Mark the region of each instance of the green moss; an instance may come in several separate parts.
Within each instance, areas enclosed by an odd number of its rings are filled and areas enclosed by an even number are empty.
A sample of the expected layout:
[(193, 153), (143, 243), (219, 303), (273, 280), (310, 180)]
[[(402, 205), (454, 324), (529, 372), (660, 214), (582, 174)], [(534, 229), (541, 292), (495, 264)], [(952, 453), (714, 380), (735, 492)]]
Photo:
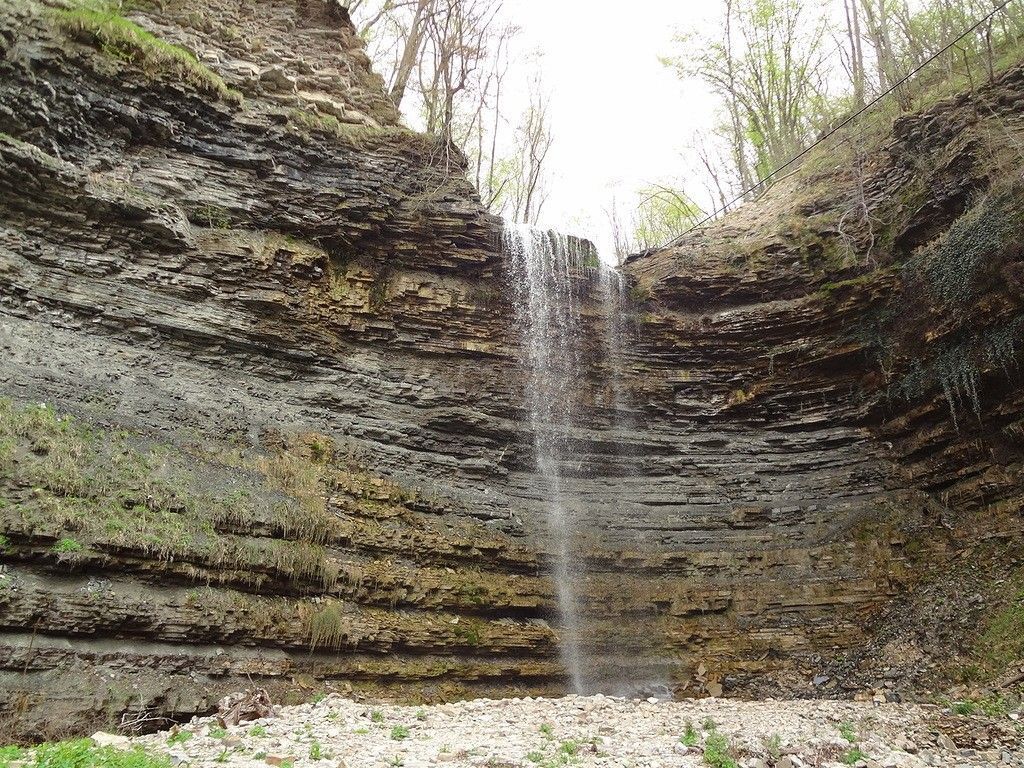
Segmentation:
[(106, 55), (139, 68), (150, 77), (171, 76), (200, 90), (230, 103), (241, 104), (242, 98), (239, 93), (229, 88), (223, 79), (200, 62), (192, 53), (181, 47), (164, 41), (118, 13), (114, 4), (97, 0), (81, 0), (71, 8), (55, 10), (53, 14), (58, 26), (70, 35), (89, 39)]
[(986, 666), (993, 670), (1004, 670), (1024, 659), (1024, 588), (1020, 588), (1008, 606), (988, 620), (977, 644), (981, 656)]
[(356, 149), (369, 150), (386, 148), (411, 151), (421, 154), (431, 154), (437, 149), (438, 143), (436, 138), (427, 134), (421, 134), (400, 126), (377, 127), (343, 122), (333, 115), (301, 109), (293, 109), (288, 112), (288, 125), (292, 131), (302, 135), (322, 135)]
[[(157, 446), (144, 453), (127, 436), (93, 430), (44, 406), (15, 407), (9, 400), (0, 399), (0, 442), (8, 445), (18, 460), (0, 463), (0, 480), (11, 502), (0, 507), (0, 522), (6, 530), (57, 541), (54, 552), (84, 556), (88, 549), (127, 548), (167, 560), (191, 560), (215, 566), (227, 565), (243, 570), (256, 580), (268, 570), (295, 581), (314, 581), (323, 587), (331, 587), (339, 577), (337, 567), (319, 543), (327, 538), (333, 521), (322, 502), (303, 504), (300, 499), (258, 506), (239, 491), (219, 496), (192, 488), (198, 481), (193, 469), (176, 466), (165, 449)], [(228, 533), (224, 528), (249, 527), (261, 523), (285, 538), (246, 538)]]

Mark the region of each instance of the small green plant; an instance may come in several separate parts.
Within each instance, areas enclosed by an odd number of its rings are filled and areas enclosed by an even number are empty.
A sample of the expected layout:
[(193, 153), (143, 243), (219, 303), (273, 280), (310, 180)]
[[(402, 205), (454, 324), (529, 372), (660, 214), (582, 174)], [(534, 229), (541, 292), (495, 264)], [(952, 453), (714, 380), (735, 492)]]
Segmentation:
[(354, 733), (358, 735), (365, 735), (370, 733), (369, 729), (364, 727), (361, 727), (354, 730)]
[(324, 757), (322, 747), (320, 743), (315, 741), (310, 745), (309, 756), (310, 760), (317, 761), (322, 760)]
[(253, 737), (260, 738), (264, 737), (268, 734), (265, 726), (261, 725), (253, 725), (249, 730), (249, 735)]
[(178, 730), (167, 739), (167, 744), (170, 745), (180, 744), (186, 742), (195, 736), (192, 732), (185, 730)]
[(65, 537), (57, 541), (52, 547), (52, 551), (59, 554), (68, 554), (80, 552), (82, 549), (82, 545), (75, 538)]
[(425, 721), (427, 718), (427, 714), (425, 710), (421, 709), (415, 713), (416, 720), (421, 721)]
[(725, 736), (711, 729), (711, 731), (707, 737), (704, 748), (703, 757), (705, 763), (712, 768), (739, 768), (736, 762), (731, 756), (728, 742)]
[(774, 734), (765, 742), (767, 753), (771, 756), (773, 760), (778, 761), (781, 757), (782, 752), (781, 745), (781, 739), (778, 734)]
[(253, 760), (264, 760), (267, 756), (267, 751), (257, 751), (253, 756)]
[(129, 750), (120, 750), (108, 747), (97, 747), (90, 738), (70, 741), (42, 744), (30, 750), (16, 747), (0, 747), (0, 766), (7, 767), (13, 760), (24, 761), (27, 768), (171, 768), (170, 758), (149, 753), (138, 746)]
[(549, 739), (553, 738), (554, 732), (553, 726), (549, 723), (543, 723), (540, 727), (540, 731), (545, 737)]
[(409, 727), (402, 725), (395, 725), (391, 731), (391, 739), (398, 741), (403, 740), (409, 737)]
[(390, 764), (394, 768), (400, 768), (404, 763), (403, 758), (399, 755), (395, 755), (392, 759), (388, 761), (389, 766)]
[(867, 760), (867, 755), (858, 748), (854, 747), (845, 752), (842, 756), (842, 761), (844, 764), (852, 766), (863, 760)]
[(685, 728), (684, 733), (680, 738), (681, 743), (688, 747), (695, 747), (699, 741), (699, 736), (691, 721), (687, 721)]
[(0, 768), (6, 768), (12, 761), (21, 761), (25, 751), (16, 746), (12, 745), (8, 746), (0, 747)]
[(530, 751), (526, 756), (527, 760), (534, 763), (539, 764), (544, 761), (544, 756), (542, 752), (538, 751)]
[(10, 547), (10, 540), (6, 535), (0, 534), (0, 554), (8, 551)]
[(580, 747), (576, 741), (570, 740), (562, 742), (559, 749), (564, 755), (571, 757), (578, 754)]
[(717, 725), (714, 719), (710, 717), (706, 717), (702, 723), (703, 730), (711, 732), (715, 732), (717, 729)]
[(384, 717), (382, 713), (378, 710), (373, 710), (370, 714), (370, 718), (372, 722), (377, 723), (381, 723), (384, 721)]
[(220, 739), (225, 738), (228, 734), (227, 730), (218, 726), (214, 726), (209, 729), (208, 734), (209, 738)]
[(857, 735), (856, 730), (853, 724), (849, 722), (844, 722), (839, 725), (839, 732), (844, 739), (852, 743), (857, 741)]
[(950, 708), (953, 713), (960, 715), (974, 715), (977, 711), (977, 705), (972, 701), (958, 701), (952, 703)]
[(230, 752), (228, 748), (223, 748), (219, 754), (214, 758), (214, 761), (220, 763), (224, 763), (228, 761)]

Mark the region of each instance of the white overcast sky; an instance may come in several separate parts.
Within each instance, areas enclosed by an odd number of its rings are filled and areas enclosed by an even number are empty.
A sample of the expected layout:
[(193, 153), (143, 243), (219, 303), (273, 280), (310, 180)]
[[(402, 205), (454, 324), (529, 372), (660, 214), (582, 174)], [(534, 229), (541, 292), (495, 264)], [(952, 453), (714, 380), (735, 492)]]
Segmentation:
[[(721, 11), (722, 0), (633, 0), (613, 3), (590, 0), (505, 0), (505, 16), (522, 29), (516, 45), (523, 58), (509, 72), (509, 88), (524, 87), (531, 65), (528, 54), (538, 50), (545, 89), (551, 93), (551, 118), (555, 141), (548, 160), (550, 195), (542, 216), (542, 225), (590, 237), (605, 251), (610, 251), (611, 229), (606, 212), (614, 194), (622, 211), (636, 206), (636, 192), (652, 182), (686, 183), (690, 168), (686, 149), (696, 128), (705, 129), (714, 123), (714, 99), (696, 82), (683, 83), (658, 58), (674, 52), (673, 38), (677, 31), (705, 25)], [(694, 193), (702, 187), (697, 180)]]

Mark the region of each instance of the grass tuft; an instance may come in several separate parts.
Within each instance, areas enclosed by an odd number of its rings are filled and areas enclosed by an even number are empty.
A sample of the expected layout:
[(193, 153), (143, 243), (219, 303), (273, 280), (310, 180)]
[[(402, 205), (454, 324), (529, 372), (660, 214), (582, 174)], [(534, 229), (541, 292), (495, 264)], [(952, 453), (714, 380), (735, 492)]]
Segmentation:
[(79, 2), (76, 6), (54, 11), (54, 17), (59, 27), (71, 36), (90, 40), (106, 55), (139, 68), (149, 77), (169, 75), (219, 99), (237, 105), (242, 102), (242, 95), (229, 87), (222, 78), (199, 61), (190, 51), (162, 40), (117, 12), (115, 5), (95, 0)]

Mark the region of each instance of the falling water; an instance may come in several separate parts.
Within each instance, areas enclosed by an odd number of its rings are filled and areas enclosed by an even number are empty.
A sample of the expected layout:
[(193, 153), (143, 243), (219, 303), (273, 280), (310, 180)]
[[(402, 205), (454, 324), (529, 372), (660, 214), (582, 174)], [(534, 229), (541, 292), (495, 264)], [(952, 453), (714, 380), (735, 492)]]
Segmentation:
[[(580, 492), (585, 486), (593, 493), (595, 478), (579, 463), (589, 450), (583, 440), (597, 412), (591, 409), (584, 420), (579, 404), (591, 398), (602, 401), (608, 418), (606, 435), (613, 435), (614, 449), (601, 457), (624, 478), (639, 459), (629, 445), (637, 427), (622, 375), (628, 334), (626, 285), (622, 275), (602, 264), (588, 241), (506, 224), (504, 240), (512, 296), (524, 352), (525, 400), (540, 486), (537, 492), (547, 511), (551, 567), (559, 615), (562, 659), (574, 693), (600, 692), (633, 697), (670, 697), (669, 674), (671, 660), (662, 659), (653, 627), (654, 616), (622, 625), (591, 617), (580, 592), (587, 575), (582, 552), (600, 540), (600, 523), (582, 514)], [(607, 512), (622, 513), (622, 483), (613, 483), (619, 487), (599, 502)], [(605, 395), (601, 398), (593, 388), (603, 382)], [(604, 373), (589, 367), (602, 360)]]
[(567, 488), (563, 467), (572, 454), (571, 433), (575, 425), (574, 403), (584, 379), (582, 353), (585, 339), (580, 309), (585, 287), (601, 269), (595, 248), (585, 241), (557, 234), (509, 225), (505, 227), (504, 244), (509, 263), (510, 281), (527, 360), (526, 404), (534, 440), (535, 463), (545, 486), (543, 500), (547, 506), (552, 550), (552, 571), (560, 617), (562, 658), (574, 692), (585, 692), (587, 687), (582, 639), (583, 632), (578, 587), (583, 574), (583, 560), (577, 556), (580, 527), (578, 503)]

